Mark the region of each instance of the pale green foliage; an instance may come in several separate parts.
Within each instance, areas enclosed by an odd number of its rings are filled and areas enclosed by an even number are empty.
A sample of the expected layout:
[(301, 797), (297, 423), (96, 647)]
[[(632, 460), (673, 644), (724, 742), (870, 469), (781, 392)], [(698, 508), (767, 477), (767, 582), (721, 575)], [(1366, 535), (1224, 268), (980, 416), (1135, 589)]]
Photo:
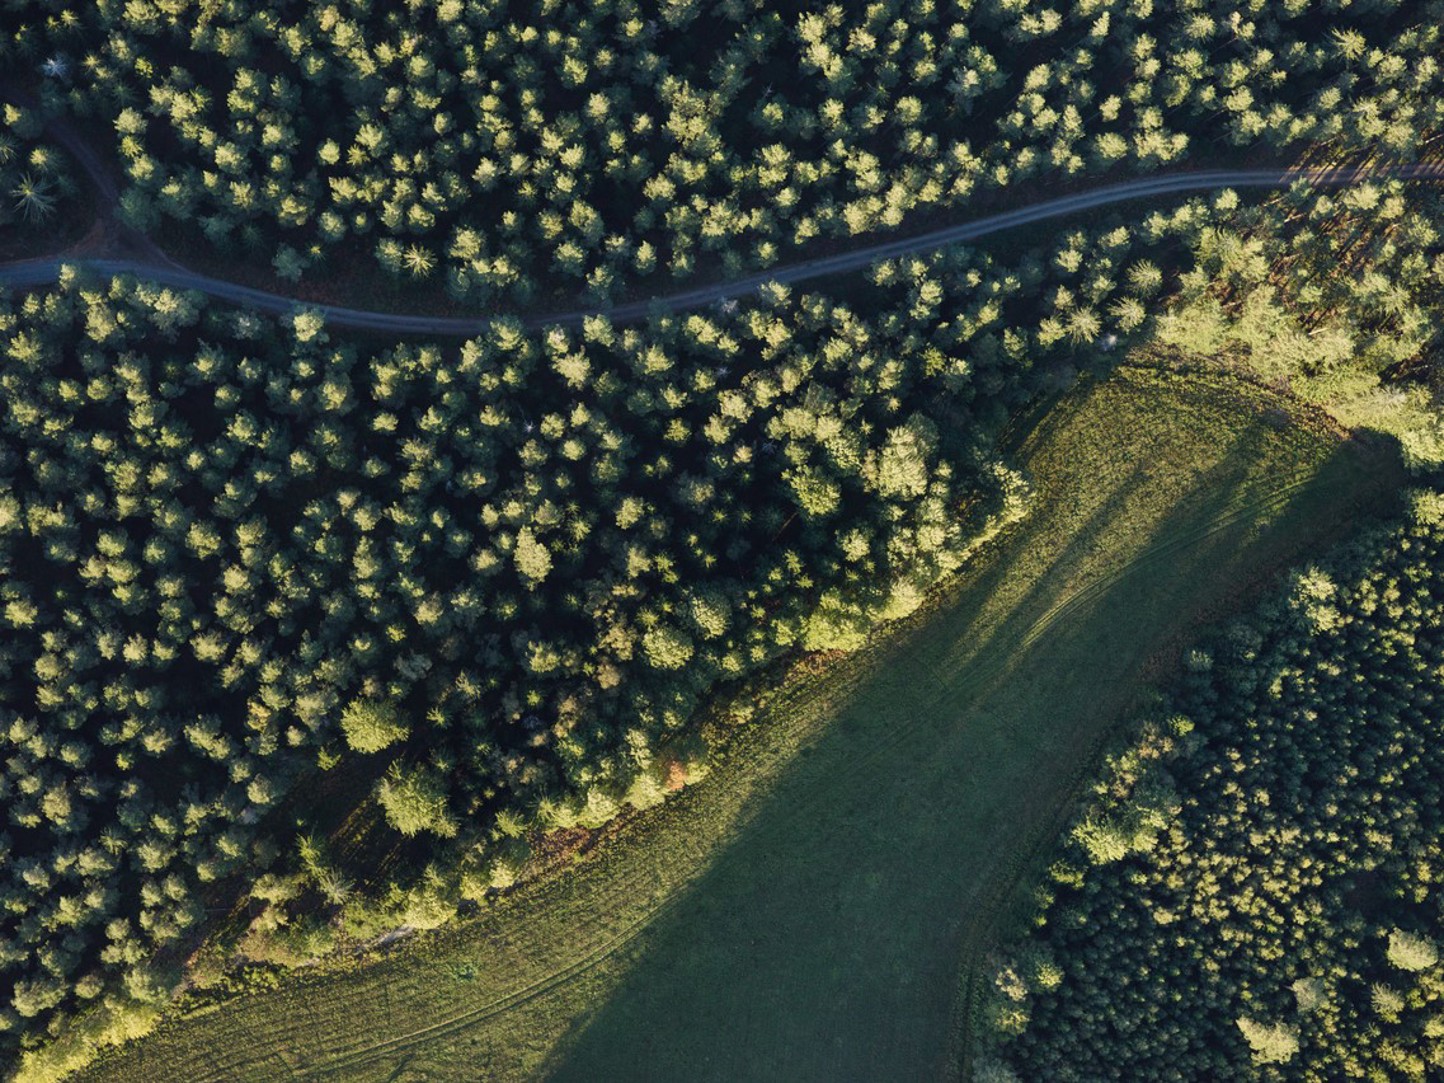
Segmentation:
[(362, 698), (350, 702), (342, 713), (341, 725), (347, 744), (352, 750), (365, 754), (377, 752), (407, 738), (408, 728), (400, 721), (396, 705), (386, 702)]
[(400, 915), (401, 924), (411, 929), (422, 930), (438, 928), (454, 918), (456, 914), (456, 906), (434, 890), (422, 887), (409, 893)]
[(99, 1050), (139, 1039), (152, 1031), (160, 1020), (161, 1010), (158, 1005), (139, 1002), (120, 996), (106, 998), (105, 1003), (87, 1012), (67, 1030), (60, 1040), (40, 1049), (26, 1052), (21, 1058), (13, 1077), (14, 1083), (58, 1083), (89, 1063)]
[(896, 581), (891, 588), (883, 605), (878, 614), (879, 619), (886, 621), (898, 620), (911, 615), (919, 607), (926, 597), (925, 589), (921, 587), (912, 578), (903, 578)]
[(643, 650), (649, 663), (656, 668), (664, 670), (677, 670), (686, 665), (693, 655), (694, 649), (692, 641), (684, 632), (667, 625), (659, 625), (645, 631), (642, 640)]
[(1375, 1013), (1387, 1023), (1397, 1023), (1401, 1012), (1405, 1006), (1406, 1002), (1404, 995), (1399, 991), (1384, 983), (1374, 983), (1370, 988), (1370, 1003)]
[(882, 450), (877, 467), (876, 483), (879, 494), (889, 498), (917, 497), (925, 490), (928, 479), (928, 458), (931, 447), (930, 435), (923, 425), (910, 424), (893, 430)]
[(1444, 492), (1426, 489), (1412, 491), (1408, 496), (1411, 517), (1422, 524), (1431, 525), (1444, 524)]
[(1130, 854), (1144, 852), (1153, 848), (1159, 835), (1177, 811), (1177, 799), (1168, 786), (1160, 780), (1148, 779), (1138, 785), (1130, 799), (1124, 804), (1107, 812), (1093, 811), (1073, 829), (1072, 836), (1084, 849), (1093, 864), (1103, 865), (1121, 860)]
[(455, 835), (458, 827), (447, 806), (445, 787), (433, 772), (425, 768), (394, 766), (377, 786), (377, 799), (385, 814), (388, 823), (403, 835), (414, 836), (425, 832), (448, 838)]
[(546, 546), (537, 539), (530, 527), (523, 527), (518, 531), (513, 556), (517, 569), (530, 585), (536, 586), (545, 580), (552, 568), (552, 557)]
[(1413, 972), (1426, 970), (1438, 963), (1439, 955), (1436, 945), (1428, 938), (1418, 934), (1396, 928), (1390, 931), (1387, 949), (1387, 956), (1390, 964), (1404, 971)]
[(804, 467), (789, 472), (787, 479), (799, 506), (809, 518), (822, 518), (830, 515), (838, 509), (841, 497), (841, 487), (823, 472), (812, 467)]
[(1258, 1064), (1280, 1064), (1289, 1062), (1298, 1052), (1299, 1042), (1297, 1029), (1284, 1023), (1265, 1024), (1246, 1017), (1240, 1017), (1236, 1024), (1249, 1044), (1254, 1062)]
[(804, 649), (815, 651), (839, 650), (852, 651), (859, 649), (866, 642), (868, 626), (865, 616), (856, 606), (848, 603), (839, 591), (831, 591), (823, 596), (815, 610), (804, 623), (802, 641)]
[(590, 829), (599, 828), (616, 816), (622, 806), (620, 801), (594, 786), (588, 792), (585, 799), (577, 810), (576, 821), (577, 825)]
[(489, 874), (489, 887), (498, 890), (502, 890), (514, 884), (521, 870), (519, 865), (505, 858), (499, 858), (492, 863)]
[(549, 828), (566, 829), (576, 827), (595, 829), (602, 826), (614, 818), (628, 799), (624, 796), (620, 801), (601, 787), (593, 786), (588, 788), (584, 796), (561, 801), (543, 800), (539, 813), (540, 820)]
[(1214, 357), (1219, 353), (1226, 339), (1227, 327), (1220, 304), (1214, 298), (1204, 298), (1190, 304), (1174, 308), (1159, 316), (1155, 323), (1155, 338), (1160, 343), (1196, 357)]
[(725, 596), (717, 591), (700, 591), (690, 597), (690, 616), (695, 627), (704, 638), (711, 639), (719, 638), (727, 632), (730, 621), (730, 606)]
[(1300, 978), (1292, 984), (1291, 989), (1295, 994), (1297, 1006), (1300, 1013), (1306, 1014), (1317, 1010), (1326, 1004), (1326, 985), (1320, 978)]
[(1350, 372), (1315, 387), (1309, 386), (1303, 389), (1310, 397), (1322, 403), (1344, 424), (1352, 428), (1373, 430), (1390, 434), (1399, 439), (1407, 464), (1426, 470), (1444, 462), (1444, 422), (1427, 389), (1416, 387), (1382, 386), (1375, 374)]
[(974, 1065), (972, 1076), (973, 1083), (1022, 1083), (1021, 1078), (1007, 1066), (990, 1057), (981, 1057)]
[(1315, 630), (1327, 631), (1336, 627), (1342, 618), (1333, 603), (1337, 593), (1337, 586), (1326, 573), (1314, 566), (1294, 574), (1291, 601), (1304, 615)]
[(295, 313), (291, 321), (294, 335), (297, 341), (303, 344), (325, 339), (325, 322), (323, 314), (315, 309), (308, 308)]
[(644, 810), (658, 805), (665, 799), (667, 791), (656, 769), (649, 767), (638, 773), (623, 798), (623, 802), (639, 810)]
[(1088, 819), (1073, 829), (1073, 836), (1084, 848), (1090, 860), (1095, 864), (1101, 865), (1121, 860), (1132, 852), (1131, 834), (1111, 821)]

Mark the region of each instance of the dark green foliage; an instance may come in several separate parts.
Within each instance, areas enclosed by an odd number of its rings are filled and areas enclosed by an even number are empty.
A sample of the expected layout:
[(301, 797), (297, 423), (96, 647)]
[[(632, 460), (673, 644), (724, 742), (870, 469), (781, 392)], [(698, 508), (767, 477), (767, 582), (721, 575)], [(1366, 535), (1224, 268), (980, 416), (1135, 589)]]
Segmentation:
[[(0, 322), (7, 353), (0, 420), (0, 692), (7, 709), (0, 791), (8, 817), (3, 973), (13, 989), (4, 1009), (10, 1030), (36, 1032), (82, 1003), (78, 989), (120, 983), (141, 1002), (166, 991), (144, 961), (195, 942), (210, 891), (234, 892), (269, 868), (290, 875), (299, 830), (301, 891), (267, 899), (241, 949), (280, 962), (327, 940), (314, 925), (316, 911), (375, 921), (356, 888), (371, 872), (311, 851), (307, 796), (318, 764), (361, 777), (390, 825), (410, 840), (376, 911), (413, 925), (453, 912), (463, 884), (505, 883), (515, 867), (506, 838), (532, 827), (600, 825), (627, 800), (656, 801), (655, 754), (718, 682), (743, 677), (801, 642), (820, 596), (864, 627), (957, 566), (992, 511), (1019, 512), (1009, 473), (988, 459), (985, 416), (1018, 400), (1026, 370), (1000, 354), (964, 366), (956, 329), (920, 333), (887, 314), (865, 321), (843, 304), (814, 296), (742, 308), (728, 320), (694, 315), (624, 332), (596, 319), (583, 332), (525, 335), (509, 320), (459, 348), (341, 344), (306, 312), (279, 330), (243, 313), (207, 309), (198, 297), (126, 282), (67, 282), (58, 290), (5, 301)], [(799, 468), (828, 474), (846, 515), (804, 517), (788, 473)], [(881, 292), (906, 305), (906, 284)]]
[[(1019, 1079), (1425, 1079), (1444, 1068), (1444, 966), (1440, 966), (1444, 751), (1444, 496), (1431, 491), (1416, 495), (1409, 520), (1392, 531), (1376, 530), (1328, 563), (1296, 575), (1288, 593), (1194, 652), (1163, 714), (1130, 751), (1114, 760), (1058, 865), (1038, 933), (999, 970), (989, 1011), (1005, 1042), (986, 1070), (1009, 1064)], [(1150, 845), (1092, 846), (1096, 824), (1156, 819)], [(1047, 980), (1027, 968), (1046, 959)]]
[[(856, 295), (794, 297), (786, 289), (622, 331), (601, 318), (533, 335), (508, 318), (461, 348), (334, 341), (316, 311), (298, 311), (283, 331), (168, 289), (70, 279), (0, 310), (0, 718), (6, 905), (0, 912), (0, 1053), (101, 999), (127, 1034), (177, 981), (152, 960), (185, 957), (212, 902), (250, 897), (243, 949), (255, 959), (296, 963), (348, 936), (436, 923), (515, 876), (529, 833), (604, 823), (625, 804), (655, 804), (682, 758), (666, 755), (708, 692), (796, 649), (852, 649), (963, 562), (981, 528), (1019, 514), (1024, 488), (989, 443), (1014, 408), (1142, 328), (1175, 283), (1180, 239), (1197, 254), (1158, 336), (1176, 356), (1236, 359), (1367, 421), (1397, 417), (1418, 462), (1444, 447), (1422, 380), (1435, 335), (1440, 263), (1432, 204), (1392, 184), (1250, 212), (1233, 195), (1060, 234), (1051, 248), (1004, 262), (972, 249), (878, 263)], [(1413, 158), (1439, 125), (1439, 3), (1232, 4), (908, 2), (826, 6), (468, 0), (366, 3), (1, 0), (0, 62), (39, 79), (37, 98), (110, 131), (127, 182), (118, 209), (129, 226), (257, 261), (285, 282), (313, 281), (362, 260), (489, 310), (578, 295), (597, 302), (655, 280), (769, 267), (804, 246), (889, 229), (1012, 185), (1182, 162), (1190, 145)], [(70, 186), (32, 111), (5, 106), (0, 129), (0, 224), (43, 235)], [(1121, 865), (1167, 849), (1182, 792), (1152, 776), (1077, 835), (1089, 855)], [(315, 841), (305, 794), (321, 778), (347, 780), (393, 851), (384, 884)], [(1288, 1064), (1310, 1033), (1260, 1009), (1227, 1033), (1265, 1060)], [(1388, 949), (1408, 973), (1432, 974), (1431, 949), (1401, 917)], [(1375, 982), (1381, 1015), (1405, 1012), (1413, 994)]]
[[(286, 281), (363, 256), (399, 278), (441, 280), (458, 299), (529, 301), (541, 286), (599, 298), (657, 277), (767, 267), (811, 240), (896, 228), (917, 212), (957, 206), (985, 190), (1124, 167), (1150, 169), (1181, 162), (1189, 149), (1263, 145), (1289, 151), (1322, 144), (1410, 157), (1440, 121), (1439, 5), (1387, 0), (1366, 4), (1084, 3), (902, 2), (798, 6), (739, 0), (705, 6), (586, 0), (523, 6), (492, 0), (357, 4), (216, 3), (204, 10), (162, 2), (9, 0), (7, 7), (30, 17), (5, 44), (28, 64), (59, 52), (87, 59), (56, 95), (112, 127), (131, 182), (124, 204), (135, 224), (166, 219), (196, 227), (223, 252), (246, 251)], [(1074, 333), (1088, 336), (1090, 312), (1079, 312)]]
[[(283, 329), (167, 288), (66, 278), (59, 290), (10, 300), (0, 317), (4, 348), (0, 531), (3, 699), (17, 718), (6, 802), (18, 835), (6, 969), (21, 994), (11, 1032), (37, 1033), (86, 1001), (75, 990), (111, 986), (160, 950), (180, 950), (200, 936), (206, 891), (236, 892), (271, 867), (289, 874), (318, 763), (372, 793), (399, 754), (410, 772), (384, 788), (392, 825), (418, 830), (381, 885), (340, 856), (306, 873), (304, 892), (267, 903), (241, 947), (280, 961), (323, 939), (294, 931), (340, 905), (343, 929), (441, 921), (460, 893), (508, 883), (517, 868), (511, 836), (540, 828), (600, 824), (627, 803), (654, 804), (667, 761), (657, 760), (709, 691), (794, 649), (855, 648), (875, 621), (904, 615), (965, 557), (979, 528), (1020, 514), (1025, 486), (989, 456), (991, 434), (1051, 366), (1068, 367), (1078, 348), (1046, 328), (1072, 301), (1026, 290), (1085, 278), (1090, 300), (1114, 296), (1113, 273), (1135, 246), (1125, 228), (1065, 234), (1060, 254), (1028, 255), (1011, 268), (976, 250), (884, 263), (874, 271), (866, 317), (841, 300), (777, 290), (725, 312), (686, 315), (623, 331), (595, 318), (581, 330), (526, 334), (510, 319), (463, 347), (362, 347), (333, 339), (315, 312), (299, 311)], [(1152, 225), (1139, 251), (1194, 237), (1209, 209), (1194, 203)], [(405, 815), (406, 779), (424, 779), (425, 816)], [(74, 926), (47, 916), (59, 898), (83, 902)]]
[(24, 230), (28, 234), (38, 234), (44, 227), (52, 226), (67, 197), (73, 193), (73, 182), (60, 152), (41, 141), (41, 123), (33, 111), (14, 104), (0, 103), (0, 228)]

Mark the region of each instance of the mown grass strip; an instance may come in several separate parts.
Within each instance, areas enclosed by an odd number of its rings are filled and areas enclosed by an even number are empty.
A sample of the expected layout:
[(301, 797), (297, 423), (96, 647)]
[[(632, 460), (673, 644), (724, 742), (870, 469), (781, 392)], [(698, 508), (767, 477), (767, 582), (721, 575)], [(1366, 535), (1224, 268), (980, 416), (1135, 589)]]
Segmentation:
[(180, 1019), (89, 1073), (100, 1080), (465, 1079), (552, 1076), (571, 1079), (940, 1078), (952, 1067), (957, 968), (1015, 899), (1037, 841), (1052, 830), (1100, 743), (1193, 626), (1232, 607), (1270, 574), (1345, 530), (1350, 516), (1387, 503), (1400, 478), (1393, 458), (1341, 440), (1316, 420), (1284, 417), (1274, 396), (1231, 380), (1123, 369), (1103, 382), (1086, 382), (1042, 418), (1019, 452), (1038, 488), (1038, 511), (932, 605), (872, 648), (791, 680), (760, 718), (735, 736), (709, 778), (616, 835), (575, 868), (516, 893), (476, 920), (361, 969), (300, 979), (200, 1018)]

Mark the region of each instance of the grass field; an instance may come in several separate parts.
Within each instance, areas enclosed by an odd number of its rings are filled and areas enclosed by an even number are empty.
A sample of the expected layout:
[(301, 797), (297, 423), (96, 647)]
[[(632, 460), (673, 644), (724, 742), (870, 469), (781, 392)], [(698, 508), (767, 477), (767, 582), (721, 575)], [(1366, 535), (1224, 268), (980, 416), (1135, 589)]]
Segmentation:
[(1388, 503), (1401, 478), (1394, 458), (1379, 449), (1341, 441), (1321, 422), (1294, 423), (1270, 394), (1222, 377), (1186, 378), (1126, 367), (1101, 382), (1086, 380), (1020, 439), (1018, 456), (1038, 487), (1038, 509), (930, 607), (868, 651), (801, 673), (729, 745), (706, 780), (619, 832), (571, 870), (515, 893), (476, 919), (367, 967), (305, 978), (182, 1020), (89, 1071), (91, 1080), (471, 1080), (541, 1076), (578, 1080), (933, 1079), (948, 1076), (958, 1059), (958, 976), (999, 915), (1008, 913), (1104, 739), (1200, 622), (1237, 607), (1269, 575), (1344, 532), (1356, 512)]

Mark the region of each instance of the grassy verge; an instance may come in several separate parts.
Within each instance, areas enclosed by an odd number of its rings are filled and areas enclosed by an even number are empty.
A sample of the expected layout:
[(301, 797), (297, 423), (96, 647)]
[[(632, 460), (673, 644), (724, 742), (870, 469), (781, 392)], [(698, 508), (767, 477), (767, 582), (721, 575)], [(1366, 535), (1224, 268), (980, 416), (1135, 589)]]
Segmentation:
[(1048, 838), (1102, 742), (1197, 624), (1238, 604), (1272, 573), (1346, 530), (1350, 517), (1391, 500), (1400, 472), (1390, 455), (1340, 438), (1322, 421), (1287, 409), (1266, 391), (1224, 378), (1123, 369), (1103, 382), (1085, 381), (1020, 438), (1019, 455), (1039, 490), (1038, 511), (922, 613), (869, 649), (823, 666), (803, 667), (756, 720), (737, 732), (707, 779), (608, 838), (575, 867), (525, 888), (459, 928), (401, 948), (376, 965), (296, 980), (201, 1016), (179, 1018), (87, 1073), (104, 1080), (489, 1079), (545, 1075), (574, 1079), (938, 1079), (952, 1067), (957, 969), (1015, 902), (1039, 840)]

